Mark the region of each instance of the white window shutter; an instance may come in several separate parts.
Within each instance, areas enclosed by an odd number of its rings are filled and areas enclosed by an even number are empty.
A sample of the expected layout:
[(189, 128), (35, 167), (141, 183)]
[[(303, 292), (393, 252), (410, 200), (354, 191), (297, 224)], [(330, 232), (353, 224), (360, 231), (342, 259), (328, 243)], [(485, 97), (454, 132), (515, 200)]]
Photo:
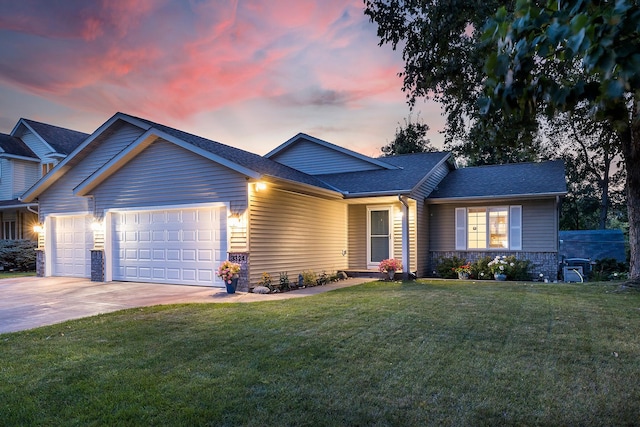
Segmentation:
[(456, 250), (467, 250), (466, 233), (466, 208), (455, 208), (455, 226), (456, 230), (455, 239), (455, 244)]
[(509, 241), (511, 250), (522, 250), (522, 206), (518, 205), (510, 206), (509, 220), (510, 226)]

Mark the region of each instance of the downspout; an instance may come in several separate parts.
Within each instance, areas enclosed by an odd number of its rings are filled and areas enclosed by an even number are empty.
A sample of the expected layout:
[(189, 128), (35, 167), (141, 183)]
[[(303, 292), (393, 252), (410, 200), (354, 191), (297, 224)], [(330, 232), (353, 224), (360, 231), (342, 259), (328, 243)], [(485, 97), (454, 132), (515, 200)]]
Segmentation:
[(403, 267), (402, 280), (408, 280), (409, 278), (410, 267), (409, 240), (409, 208), (408, 204), (402, 195), (398, 195), (398, 199), (401, 203), (403, 207), (402, 208), (402, 263)]

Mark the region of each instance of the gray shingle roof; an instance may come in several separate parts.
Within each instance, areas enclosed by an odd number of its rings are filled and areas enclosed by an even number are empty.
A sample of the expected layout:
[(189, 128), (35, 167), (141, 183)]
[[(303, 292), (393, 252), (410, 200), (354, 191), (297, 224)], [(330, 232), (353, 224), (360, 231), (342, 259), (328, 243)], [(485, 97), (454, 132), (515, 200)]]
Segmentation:
[(430, 195), (429, 199), (467, 198), (510, 197), (525, 195), (544, 195), (563, 194), (567, 192), (565, 176), (564, 162), (560, 160), (534, 163), (521, 163), (461, 168), (450, 172)]
[(36, 132), (58, 153), (68, 155), (84, 141), (89, 135), (81, 132), (26, 119), (21, 119), (27, 124)]
[(314, 186), (334, 191), (337, 190), (329, 185), (314, 177), (274, 161), (253, 153), (204, 138), (144, 119), (128, 115), (130, 117), (148, 124), (152, 127), (204, 150), (217, 155), (237, 164), (261, 174)]
[(8, 154), (25, 157), (31, 158), (38, 159), (38, 157), (23, 141), (16, 137), (10, 135), (4, 134), (0, 134), (0, 149), (4, 152)]
[(378, 159), (401, 169), (394, 169), (378, 170), (319, 175), (316, 177), (346, 193), (356, 194), (365, 193), (373, 193), (406, 192), (410, 191), (440, 162), (450, 154), (446, 152), (428, 152), (385, 157)]

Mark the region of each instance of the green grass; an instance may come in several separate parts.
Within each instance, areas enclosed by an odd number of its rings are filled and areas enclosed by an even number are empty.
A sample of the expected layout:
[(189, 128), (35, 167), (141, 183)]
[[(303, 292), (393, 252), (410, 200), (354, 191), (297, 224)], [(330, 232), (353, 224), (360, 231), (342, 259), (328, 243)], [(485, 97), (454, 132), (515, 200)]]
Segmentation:
[(296, 425), (634, 425), (640, 420), (640, 291), (622, 291), (614, 284), (526, 284), (483, 282), (479, 284), (440, 281), (409, 283), (375, 282), (305, 298), (252, 304), (194, 304), (133, 309), (24, 332), (0, 335), (0, 425)]
[(26, 277), (35, 276), (37, 272), (33, 271), (21, 272), (16, 272), (0, 271), (0, 280), (3, 279), (13, 278), (20, 277)]

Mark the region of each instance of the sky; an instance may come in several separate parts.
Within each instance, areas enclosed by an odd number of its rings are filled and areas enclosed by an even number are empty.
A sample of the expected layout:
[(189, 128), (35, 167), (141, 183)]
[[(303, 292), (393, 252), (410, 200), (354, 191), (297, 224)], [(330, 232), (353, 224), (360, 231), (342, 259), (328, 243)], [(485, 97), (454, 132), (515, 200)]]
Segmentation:
[[(377, 26), (366, 18), (361, 0), (0, 0), (0, 132), (9, 134), (21, 117), (90, 133), (119, 111), (263, 155), (301, 131), (369, 156), (380, 156), (380, 148), (393, 139), (396, 129), (410, 114), (399, 73), (403, 68), (402, 54), (388, 45), (378, 46)], [(430, 126), (428, 137), (437, 147), (442, 147), (444, 121), (438, 104), (418, 101), (413, 113)]]

